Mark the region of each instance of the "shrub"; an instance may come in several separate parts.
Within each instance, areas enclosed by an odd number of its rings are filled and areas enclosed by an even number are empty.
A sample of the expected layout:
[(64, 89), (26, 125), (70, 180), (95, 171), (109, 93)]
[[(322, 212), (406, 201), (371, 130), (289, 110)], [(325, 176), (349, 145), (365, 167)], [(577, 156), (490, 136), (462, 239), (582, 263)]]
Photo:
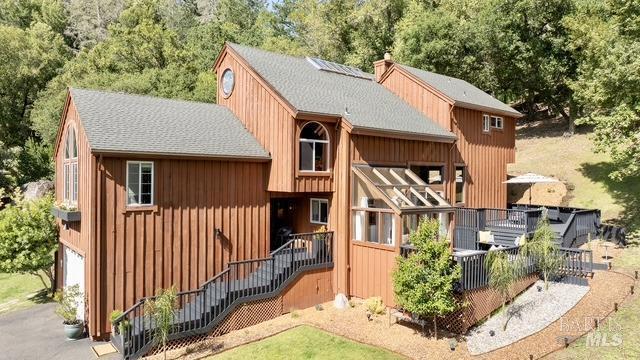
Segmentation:
[[(54, 252), (58, 245), (58, 228), (51, 211), (53, 197), (49, 195), (40, 199), (25, 201), (20, 193), (16, 192), (14, 196), (15, 204), (9, 205), (0, 212), (0, 271), (10, 273), (28, 273), (38, 276), (44, 285), (52, 292), (54, 287), (53, 269), (54, 261)], [(49, 285), (42, 276), (43, 272), (49, 280)]]
[(421, 221), (416, 231), (410, 235), (411, 244), (415, 246), (415, 251), (406, 258), (398, 257), (397, 266), (393, 274), (394, 291), (397, 304), (413, 314), (424, 317), (433, 317), (435, 335), (437, 338), (437, 317), (445, 315), (456, 310), (459, 306), (453, 294), (454, 285), (460, 279), (461, 271), (460, 266), (452, 261), (448, 240), (440, 238), (440, 225), (437, 219), (426, 219)]
[(380, 315), (385, 313), (386, 309), (386, 307), (383, 302), (381, 297), (372, 297), (368, 299), (367, 299), (365, 303), (366, 308), (371, 314)]
[(83, 322), (77, 318), (77, 308), (83, 295), (80, 291), (79, 285), (76, 284), (65, 288), (56, 292), (53, 299), (59, 304), (55, 311), (60, 316), (63, 318), (63, 323), (67, 325), (75, 325)]

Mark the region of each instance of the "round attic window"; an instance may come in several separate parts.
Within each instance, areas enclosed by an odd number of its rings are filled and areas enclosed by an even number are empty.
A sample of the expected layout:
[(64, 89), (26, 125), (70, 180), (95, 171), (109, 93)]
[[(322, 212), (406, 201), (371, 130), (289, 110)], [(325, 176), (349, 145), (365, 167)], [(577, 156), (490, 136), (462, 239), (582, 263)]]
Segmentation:
[(235, 81), (234, 78), (234, 74), (232, 70), (227, 68), (223, 73), (222, 76), (222, 90), (225, 97), (226, 97), (230, 96), (233, 90)]

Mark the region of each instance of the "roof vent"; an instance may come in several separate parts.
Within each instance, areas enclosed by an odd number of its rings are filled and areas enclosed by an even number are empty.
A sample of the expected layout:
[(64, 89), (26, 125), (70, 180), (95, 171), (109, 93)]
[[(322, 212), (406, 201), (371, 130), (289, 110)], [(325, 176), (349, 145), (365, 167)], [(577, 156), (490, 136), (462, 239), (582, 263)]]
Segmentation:
[(323, 71), (331, 72), (354, 77), (365, 79), (372, 80), (372, 75), (364, 72), (358, 68), (345, 65), (324, 60), (323, 59), (306, 57), (307, 61), (311, 63), (316, 69)]

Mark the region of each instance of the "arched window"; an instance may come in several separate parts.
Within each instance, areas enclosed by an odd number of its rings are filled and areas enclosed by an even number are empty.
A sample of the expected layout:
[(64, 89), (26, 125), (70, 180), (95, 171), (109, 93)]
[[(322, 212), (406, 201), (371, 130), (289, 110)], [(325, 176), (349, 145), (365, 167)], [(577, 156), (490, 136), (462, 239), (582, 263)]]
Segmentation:
[(299, 170), (304, 171), (313, 171), (317, 172), (328, 171), (329, 167), (329, 137), (325, 127), (315, 122), (310, 122), (305, 125), (300, 133), (299, 148)]
[(68, 127), (65, 139), (64, 156), (64, 167), (63, 171), (64, 181), (64, 203), (71, 205), (76, 205), (78, 197), (78, 154), (75, 127)]

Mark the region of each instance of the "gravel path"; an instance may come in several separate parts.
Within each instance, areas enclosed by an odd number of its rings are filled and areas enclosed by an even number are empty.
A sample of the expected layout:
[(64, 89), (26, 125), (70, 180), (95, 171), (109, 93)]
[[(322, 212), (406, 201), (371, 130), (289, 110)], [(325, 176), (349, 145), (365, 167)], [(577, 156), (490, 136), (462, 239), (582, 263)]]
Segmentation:
[[(495, 315), (483, 324), (469, 332), (466, 338), (468, 351), (473, 355), (479, 355), (511, 344), (543, 329), (558, 319), (577, 304), (589, 290), (589, 286), (563, 283), (549, 283), (549, 290), (544, 290), (544, 281), (538, 281), (526, 291), (516, 298), (507, 311)], [(507, 331), (502, 330), (504, 322), (507, 321)], [(543, 287), (542, 291), (537, 290), (538, 286)], [(493, 329), (494, 337), (490, 334)]]

